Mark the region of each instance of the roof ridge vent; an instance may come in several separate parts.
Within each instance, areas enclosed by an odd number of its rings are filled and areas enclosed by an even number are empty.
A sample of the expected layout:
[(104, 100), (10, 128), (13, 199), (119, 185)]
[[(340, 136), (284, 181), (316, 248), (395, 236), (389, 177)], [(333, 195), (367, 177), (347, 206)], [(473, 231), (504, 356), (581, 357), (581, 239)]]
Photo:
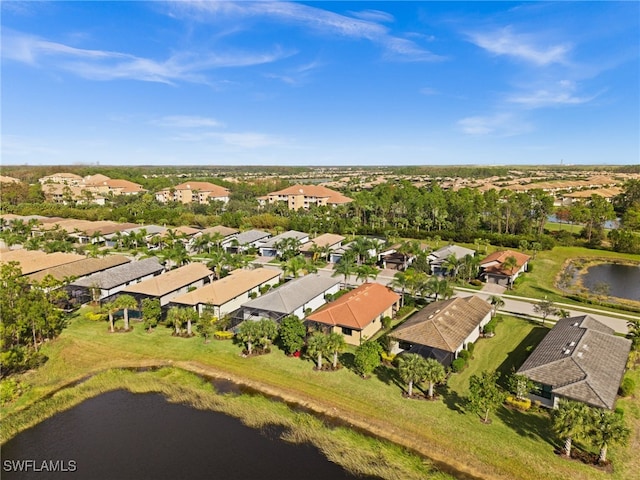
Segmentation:
[(570, 349), (567, 349), (563, 350), (563, 352), (566, 356), (567, 355), (571, 353), (571, 350)]

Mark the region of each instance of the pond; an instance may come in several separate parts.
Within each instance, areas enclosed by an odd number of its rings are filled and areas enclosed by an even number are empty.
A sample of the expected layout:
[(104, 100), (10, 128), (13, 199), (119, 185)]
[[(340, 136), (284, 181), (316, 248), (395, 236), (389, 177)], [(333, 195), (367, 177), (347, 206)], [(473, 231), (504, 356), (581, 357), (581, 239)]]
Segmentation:
[(582, 275), (582, 284), (593, 293), (597, 293), (598, 288), (608, 289), (607, 295), (609, 296), (633, 300), (640, 301), (640, 266), (636, 265), (627, 265), (608, 263), (604, 263), (589, 267), (586, 273)]
[[(135, 394), (125, 391), (114, 391), (90, 399), (67, 411), (60, 413), (13, 438), (2, 447), (2, 480), (39, 478), (56, 479), (66, 478), (135, 480), (144, 479), (223, 479), (227, 480), (266, 479), (348, 479), (363, 478), (353, 476), (323, 456), (314, 446), (290, 444), (279, 439), (280, 427), (272, 426), (259, 431), (246, 426), (236, 419), (218, 412), (197, 410), (183, 405), (169, 403), (160, 394)], [(22, 463), (23, 470), (29, 464), (29, 472), (16, 472), (19, 466), (17, 460), (34, 460), (34, 464)]]

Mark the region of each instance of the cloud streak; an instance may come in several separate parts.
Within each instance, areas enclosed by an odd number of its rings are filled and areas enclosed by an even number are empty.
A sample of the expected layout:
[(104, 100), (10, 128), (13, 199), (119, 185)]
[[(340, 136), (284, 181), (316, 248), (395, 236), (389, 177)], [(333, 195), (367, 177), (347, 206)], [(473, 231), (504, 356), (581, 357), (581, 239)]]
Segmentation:
[(574, 82), (564, 80), (545, 88), (540, 88), (529, 92), (511, 95), (507, 97), (507, 101), (511, 103), (520, 105), (526, 108), (538, 108), (558, 106), (565, 106), (585, 104), (596, 98), (599, 94), (588, 96), (579, 96), (575, 95), (576, 86)]
[(104, 81), (124, 79), (173, 84), (180, 82), (209, 83), (206, 72), (216, 69), (253, 66), (275, 62), (290, 55), (279, 49), (263, 53), (229, 52), (224, 54), (192, 52), (180, 52), (170, 55), (166, 60), (158, 60), (136, 56), (126, 53), (103, 50), (95, 50), (78, 48), (13, 31), (5, 31), (2, 46), (2, 58), (28, 64), (35, 67), (48, 67), (69, 72), (87, 79)]
[(498, 113), (490, 116), (474, 116), (463, 118), (457, 122), (458, 128), (465, 134), (478, 137), (484, 136), (507, 137), (514, 136), (529, 132), (533, 129), (532, 126), (522, 120), (511, 113)]
[(508, 26), (495, 31), (481, 33), (477, 32), (468, 34), (470, 41), (485, 50), (495, 55), (511, 57), (531, 63), (538, 66), (545, 66), (553, 64), (563, 64), (567, 62), (567, 55), (572, 49), (571, 45), (564, 43), (548, 45), (541, 45), (542, 40), (535, 35), (514, 33), (512, 27)]

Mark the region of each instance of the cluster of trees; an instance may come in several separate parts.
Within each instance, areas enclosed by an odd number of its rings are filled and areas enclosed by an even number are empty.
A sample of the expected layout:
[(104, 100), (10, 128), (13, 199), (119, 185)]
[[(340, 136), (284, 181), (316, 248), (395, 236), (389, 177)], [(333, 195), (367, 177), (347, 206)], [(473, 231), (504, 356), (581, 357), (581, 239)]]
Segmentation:
[(32, 368), (45, 359), (39, 352), (39, 346), (45, 341), (56, 337), (64, 328), (66, 321), (66, 313), (56, 306), (66, 300), (66, 292), (61, 288), (62, 284), (49, 275), (40, 282), (29, 285), (17, 263), (11, 262), (0, 266), (0, 321), (0, 340), (1, 344), (0, 361), (2, 368), (0, 377)]

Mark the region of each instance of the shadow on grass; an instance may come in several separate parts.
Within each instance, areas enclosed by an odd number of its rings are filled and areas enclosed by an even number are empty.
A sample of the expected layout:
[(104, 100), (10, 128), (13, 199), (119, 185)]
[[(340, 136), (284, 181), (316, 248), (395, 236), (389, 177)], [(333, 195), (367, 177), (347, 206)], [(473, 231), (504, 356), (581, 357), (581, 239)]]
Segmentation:
[(509, 376), (516, 372), (524, 362), (529, 355), (535, 348), (549, 331), (549, 328), (541, 326), (538, 322), (529, 321), (535, 326), (527, 335), (512, 351), (507, 354), (507, 358), (497, 367), (496, 371), (500, 373), (500, 377), (498, 384), (504, 388), (507, 388), (507, 383)]
[(460, 414), (464, 414), (465, 412), (464, 407), (467, 402), (466, 398), (460, 396), (456, 391), (452, 389), (447, 385), (441, 385), (436, 387), (436, 393), (442, 397), (445, 405), (450, 409)]
[(391, 366), (385, 365), (379, 365), (374, 371), (378, 379), (388, 385), (396, 385), (404, 391), (405, 387), (404, 382), (402, 382), (398, 374), (397, 369)]
[(494, 414), (499, 418), (516, 433), (521, 436), (533, 439), (539, 439), (556, 448), (558, 447), (555, 436), (550, 429), (550, 421), (545, 415), (529, 412), (521, 412), (517, 410), (502, 407)]
[(356, 371), (355, 368), (355, 356), (354, 354), (349, 352), (344, 352), (346, 353), (341, 353), (339, 356), (339, 362), (346, 368), (354, 372)]

